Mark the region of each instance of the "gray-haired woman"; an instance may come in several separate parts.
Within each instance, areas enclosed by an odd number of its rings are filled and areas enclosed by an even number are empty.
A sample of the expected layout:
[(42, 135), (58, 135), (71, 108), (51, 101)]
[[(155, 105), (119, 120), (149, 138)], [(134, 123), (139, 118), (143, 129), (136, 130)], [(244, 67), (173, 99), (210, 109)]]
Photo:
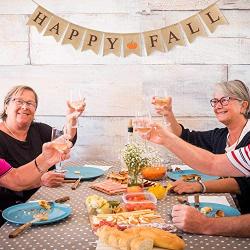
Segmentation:
[[(4, 100), (4, 105), (2, 115), (1, 113), (2, 122), (0, 122), (0, 158), (8, 162), (13, 168), (17, 168), (30, 162), (32, 162), (39, 167), (39, 163), (35, 161), (36, 157), (42, 152), (42, 145), (47, 142), (51, 141), (51, 135), (52, 127), (44, 123), (39, 123), (34, 121), (35, 114), (38, 104), (38, 98), (36, 92), (29, 86), (20, 85), (12, 88), (7, 94)], [(64, 174), (54, 172), (54, 171), (43, 172), (40, 179), (33, 183), (33, 189), (20, 192), (15, 192), (6, 188), (0, 187), (0, 200), (6, 201), (0, 203), (0, 210), (19, 202), (24, 202), (37, 190), (36, 188), (42, 185), (50, 187), (56, 187), (63, 183), (64, 178)], [(76, 129), (72, 129), (68, 133), (72, 142), (74, 143), (76, 139)], [(68, 106), (68, 115), (72, 114), (75, 110)], [(84, 103), (82, 109), (79, 113), (79, 116), (84, 109), (85, 105)]]
[[(190, 143), (216, 154), (220, 154), (234, 150), (248, 145), (250, 141), (250, 123), (248, 119), (250, 99), (250, 94), (247, 86), (241, 80), (232, 80), (234, 81), (223, 82), (216, 84), (213, 98), (210, 102), (216, 117), (219, 121), (226, 126), (223, 128), (217, 128), (207, 131), (190, 131), (177, 122), (172, 111), (172, 104), (163, 106), (164, 107), (155, 106), (157, 112), (162, 115), (166, 116), (171, 125), (172, 131), (178, 136)], [(250, 208), (248, 204), (250, 203), (250, 198), (249, 194), (250, 190), (250, 178), (230, 178), (213, 181), (209, 181), (202, 183), (197, 182), (191, 183), (180, 181), (173, 182), (173, 188), (175, 192), (180, 193), (209, 192), (228, 192), (236, 194), (242, 213), (250, 213)], [(154, 100), (152, 102), (154, 105)]]

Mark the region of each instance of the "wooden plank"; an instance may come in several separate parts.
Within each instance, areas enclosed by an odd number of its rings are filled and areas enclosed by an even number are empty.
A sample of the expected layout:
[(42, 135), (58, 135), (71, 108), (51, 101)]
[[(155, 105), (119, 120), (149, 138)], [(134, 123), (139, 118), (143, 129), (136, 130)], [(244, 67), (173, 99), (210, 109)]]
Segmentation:
[[(98, 0), (75, 0), (73, 5), (71, 0), (64, 0), (62, 5), (61, 1), (39, 0), (38, 3), (48, 9), (55, 13), (128, 13), (133, 14), (139, 11), (139, 12), (148, 8), (147, 2), (152, 10), (179, 10), (177, 11), (185, 10), (198, 10), (203, 9), (216, 1), (212, 0), (206, 0), (202, 1), (194, 0), (188, 0), (188, 4), (186, 0), (165, 1), (159, 0), (152, 0), (145, 2), (145, 0), (136, 0), (138, 1), (130, 0), (126, 1), (122, 0), (104, 0), (106, 1)], [(10, 1), (0, 1), (0, 14), (29, 14), (33, 12), (37, 5), (30, 0), (12, 0)], [(225, 9), (250, 9), (249, 2), (248, 0), (222, 0), (218, 2), (219, 7)]]
[[(81, 155), (81, 159), (88, 160), (119, 160), (120, 156), (120, 151), (124, 146), (127, 140), (127, 126), (128, 118), (126, 117), (120, 118), (122, 117), (109, 117), (83, 117), (80, 122), (80, 126), (78, 129), (78, 139), (76, 144), (71, 153), (71, 160), (78, 159)], [(222, 126), (213, 118), (189, 118), (179, 117), (178, 121), (184, 124), (184, 126), (192, 129), (199, 130), (206, 130)], [(36, 118), (38, 121), (45, 122), (53, 126), (61, 127), (64, 122), (64, 117), (54, 117), (40, 116)], [(157, 148), (164, 158), (171, 160), (171, 155), (165, 149), (155, 145), (151, 144), (153, 146)]]
[(29, 28), (26, 24), (27, 20), (26, 21), (26, 16), (22, 15), (0, 15), (0, 21), (1, 25), (0, 34), (0, 42), (4, 42), (15, 41), (15, 42), (19, 41), (24, 42), (28, 41), (28, 32)]
[(250, 65), (229, 65), (228, 70), (228, 76), (229, 80), (232, 80), (237, 79), (241, 80), (245, 83), (246, 83), (249, 88), (250, 86)]
[(0, 42), (0, 49), (1, 53), (0, 60), (0, 65), (20, 65), (27, 64), (30, 62), (29, 59), (28, 54), (29, 56), (29, 47), (28, 42)]
[[(174, 105), (174, 109), (177, 115), (185, 115), (210, 116), (212, 113), (209, 103), (212, 93), (213, 87), (216, 82), (227, 80), (227, 67), (219, 65), (114, 65), (110, 67), (106, 65), (92, 65), (76, 66), (36, 66), (8, 67), (0, 68), (0, 81), (1, 89), (0, 98), (3, 97), (10, 87), (19, 83), (25, 83), (31, 86), (38, 92), (39, 97), (38, 115), (61, 115), (65, 114), (65, 102), (69, 94), (69, 88), (80, 88), (86, 97), (87, 107), (86, 116), (133, 116), (138, 109), (143, 96), (151, 96), (154, 87), (165, 87), (173, 98)], [(149, 98), (147, 103), (150, 103)]]

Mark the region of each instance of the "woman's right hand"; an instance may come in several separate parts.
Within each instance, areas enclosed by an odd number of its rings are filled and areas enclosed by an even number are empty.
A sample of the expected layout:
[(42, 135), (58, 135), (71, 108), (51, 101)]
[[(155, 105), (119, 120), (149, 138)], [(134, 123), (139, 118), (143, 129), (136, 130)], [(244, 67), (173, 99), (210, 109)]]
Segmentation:
[(177, 193), (179, 194), (188, 193), (196, 193), (201, 192), (202, 188), (200, 184), (197, 182), (187, 182), (180, 180), (178, 180), (170, 184), (172, 184), (172, 190)]
[[(55, 144), (57, 139), (60, 139), (60, 137), (54, 140), (54, 141), (43, 144), (42, 151), (42, 155), (44, 158), (46, 162), (50, 167), (54, 165), (59, 162), (69, 158), (70, 156), (70, 148), (72, 147), (72, 143), (68, 140), (66, 140), (67, 146), (67, 148), (62, 152), (58, 151), (55, 147), (54, 144)], [(65, 135), (62, 135), (62, 137), (65, 137)]]
[(148, 140), (152, 142), (161, 145), (165, 145), (163, 144), (167, 143), (168, 138), (173, 137), (175, 137), (176, 136), (165, 127), (157, 123), (152, 123), (151, 125), (150, 123), (151, 130), (147, 133), (145, 134), (143, 133), (139, 135), (144, 139)]

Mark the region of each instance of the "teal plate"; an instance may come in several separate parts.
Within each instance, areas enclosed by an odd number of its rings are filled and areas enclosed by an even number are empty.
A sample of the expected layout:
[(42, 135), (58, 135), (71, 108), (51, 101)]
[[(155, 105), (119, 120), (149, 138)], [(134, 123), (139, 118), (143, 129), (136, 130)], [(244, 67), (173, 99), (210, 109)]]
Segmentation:
[(185, 175), (196, 174), (200, 176), (202, 181), (215, 180), (220, 178), (217, 176), (211, 176), (203, 174), (201, 172), (194, 170), (179, 170), (181, 171), (176, 171), (168, 172), (167, 174), (170, 179), (177, 180), (181, 179), (182, 175)]
[[(215, 214), (217, 210), (221, 210), (224, 211), (225, 217), (235, 216), (239, 216), (240, 214), (239, 210), (230, 206), (225, 205), (216, 203), (214, 203), (200, 202), (200, 204), (199, 209), (205, 207), (211, 207), (213, 209), (210, 213), (206, 214), (209, 217), (215, 217)], [(194, 203), (189, 204), (192, 206), (194, 206)]]
[(47, 210), (43, 209), (38, 203), (37, 201), (31, 201), (29, 202), (28, 202), (12, 206), (4, 210), (2, 213), (3, 218), (10, 222), (18, 224), (24, 224), (34, 219), (34, 215), (41, 212), (48, 212), (48, 220), (35, 222), (32, 224), (36, 224), (39, 225), (52, 223), (63, 219), (67, 217), (72, 213), (72, 209), (69, 205), (65, 204), (61, 204), (53, 202), (51, 208), (52, 209)]
[[(99, 168), (92, 167), (76, 166), (68, 166), (64, 168), (66, 171), (65, 175), (65, 179), (78, 179), (81, 177), (82, 180), (87, 180), (96, 178), (104, 174), (105, 172), (105, 171)], [(79, 173), (74, 173), (76, 172), (81, 172)]]

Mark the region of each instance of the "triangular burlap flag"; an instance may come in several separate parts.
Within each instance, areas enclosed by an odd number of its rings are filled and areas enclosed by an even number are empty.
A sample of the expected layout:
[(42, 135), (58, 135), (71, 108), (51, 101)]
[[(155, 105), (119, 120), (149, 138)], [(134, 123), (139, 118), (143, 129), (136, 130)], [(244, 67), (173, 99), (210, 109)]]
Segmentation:
[(57, 16), (53, 16), (48, 25), (45, 31), (44, 36), (53, 36), (57, 42), (60, 40), (67, 27), (69, 24), (70, 23), (61, 18)]
[(177, 45), (184, 46), (185, 46), (185, 41), (183, 37), (181, 29), (179, 25), (180, 24), (173, 24), (175, 25), (168, 26), (164, 28), (161, 29), (163, 39), (168, 50), (170, 50)]
[(141, 56), (141, 38), (139, 33), (133, 33), (129, 34), (125, 34), (123, 35), (123, 39), (124, 57), (125, 57), (131, 54), (138, 54), (136, 55)]
[(38, 6), (34, 12), (30, 17), (27, 23), (27, 25), (32, 25), (36, 27), (39, 32), (42, 32), (50, 20), (53, 15), (53, 14), (48, 11), (42, 7), (40, 6)]
[(106, 55), (112, 53), (116, 55), (116, 56), (120, 56), (121, 54), (121, 36), (120, 34), (110, 33), (104, 33), (104, 50), (103, 55)]
[(78, 49), (82, 40), (85, 30), (85, 29), (77, 25), (70, 23), (67, 29), (66, 34), (65, 34), (63, 39), (62, 44), (70, 44), (76, 49)]
[(199, 14), (206, 25), (210, 31), (211, 32), (213, 33), (219, 25), (228, 24), (228, 22), (225, 17), (221, 12), (217, 5), (215, 3), (204, 10), (202, 10)]
[(103, 33), (98, 31), (92, 30), (87, 29), (83, 44), (82, 51), (90, 49), (91, 50), (95, 53), (98, 54), (99, 52), (102, 39)]
[(161, 34), (160, 30), (155, 30), (151, 31), (145, 32), (143, 34), (144, 38), (145, 46), (147, 53), (147, 55), (149, 55), (154, 51), (158, 50), (159, 51), (164, 52), (164, 47), (162, 43)]
[(192, 16), (189, 18), (188, 18), (181, 22), (182, 27), (187, 37), (189, 42), (192, 43), (195, 39), (197, 37), (201, 36), (205, 36), (207, 35), (204, 27), (198, 15), (199, 14)]

